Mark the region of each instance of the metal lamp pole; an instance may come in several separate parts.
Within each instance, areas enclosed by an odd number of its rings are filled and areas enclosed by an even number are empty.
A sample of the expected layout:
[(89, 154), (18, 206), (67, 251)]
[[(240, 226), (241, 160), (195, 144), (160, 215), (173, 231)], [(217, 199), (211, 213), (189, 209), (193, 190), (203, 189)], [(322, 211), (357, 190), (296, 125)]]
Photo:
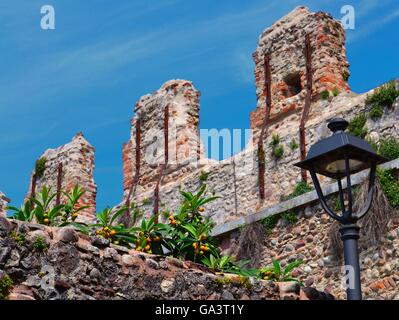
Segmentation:
[[(318, 142), (311, 147), (307, 156), (304, 160), (295, 165), (309, 171), (319, 199), (322, 206), (329, 216), (341, 224), (340, 232), (344, 250), (344, 257), (346, 276), (346, 291), (348, 300), (362, 300), (360, 276), (359, 251), (358, 252), (359, 227), (356, 222), (363, 217), (369, 210), (371, 206), (374, 193), (375, 176), (377, 164), (388, 161), (383, 157), (379, 156), (365, 140), (353, 136), (344, 132), (348, 125), (347, 121), (338, 118), (331, 121), (328, 126), (333, 133), (330, 137)], [(351, 179), (351, 175), (366, 169), (370, 169), (367, 200), (362, 210), (356, 213), (353, 212), (353, 200)], [(323, 175), (336, 180), (338, 185), (341, 208), (341, 214), (335, 213), (328, 205), (325, 197), (321, 188), (317, 174)], [(347, 181), (344, 189), (341, 180)], [(345, 193), (347, 197), (347, 204), (344, 203)]]

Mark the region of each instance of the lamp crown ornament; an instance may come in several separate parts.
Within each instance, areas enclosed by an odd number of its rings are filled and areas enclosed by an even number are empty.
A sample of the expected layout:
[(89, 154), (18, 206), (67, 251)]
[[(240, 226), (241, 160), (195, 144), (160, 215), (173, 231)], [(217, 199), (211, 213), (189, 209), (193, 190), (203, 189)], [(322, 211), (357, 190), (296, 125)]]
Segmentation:
[(332, 118), (334, 119), (330, 120), (327, 126), (334, 134), (337, 133), (342, 132), (346, 130), (349, 124), (347, 121), (341, 118)]

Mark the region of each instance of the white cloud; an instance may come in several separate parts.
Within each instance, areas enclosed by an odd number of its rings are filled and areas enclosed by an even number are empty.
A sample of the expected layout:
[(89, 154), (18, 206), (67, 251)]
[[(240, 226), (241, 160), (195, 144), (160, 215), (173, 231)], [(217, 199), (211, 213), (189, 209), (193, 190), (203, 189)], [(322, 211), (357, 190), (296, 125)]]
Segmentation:
[(376, 31), (385, 25), (393, 21), (398, 18), (399, 18), (399, 8), (396, 8), (387, 15), (383, 17), (379, 17), (371, 21), (367, 21), (367, 23), (365, 24), (361, 24), (360, 27), (358, 22), (355, 30), (348, 34), (347, 39), (347, 43), (351, 43), (356, 41), (367, 36)]

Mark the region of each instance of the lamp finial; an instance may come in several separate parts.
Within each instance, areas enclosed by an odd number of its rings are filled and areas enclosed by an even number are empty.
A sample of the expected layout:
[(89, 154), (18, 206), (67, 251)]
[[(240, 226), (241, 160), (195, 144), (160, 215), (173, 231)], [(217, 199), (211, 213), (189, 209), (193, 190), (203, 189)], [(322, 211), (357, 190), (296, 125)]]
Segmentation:
[(334, 134), (338, 132), (345, 131), (347, 128), (349, 124), (347, 121), (341, 118), (333, 118), (327, 125), (328, 127)]

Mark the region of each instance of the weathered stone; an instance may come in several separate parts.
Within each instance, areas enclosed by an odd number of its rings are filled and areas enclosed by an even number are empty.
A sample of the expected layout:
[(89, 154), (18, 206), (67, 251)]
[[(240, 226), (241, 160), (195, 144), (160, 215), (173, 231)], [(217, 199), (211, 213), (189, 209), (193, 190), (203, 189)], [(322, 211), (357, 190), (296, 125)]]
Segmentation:
[[(0, 191), (0, 217), (5, 217), (7, 212), (7, 209), (9, 202), (12, 200), (8, 198), (4, 195), (4, 193)], [(1, 232), (0, 230), (0, 234), (1, 236)], [(1, 226), (0, 228), (1, 231)], [(0, 224), (1, 225), (1, 221)]]
[(310, 207), (306, 207), (306, 210), (305, 208), (304, 214), (305, 218), (311, 218), (314, 214), (314, 213), (311, 209)]
[(222, 293), (222, 299), (225, 300), (235, 300), (234, 295), (230, 292), (226, 290), (225, 289)]
[(147, 259), (146, 262), (147, 266), (153, 269), (159, 269), (160, 267), (158, 263), (155, 260), (151, 259)]
[(72, 228), (70, 227), (64, 227), (59, 229), (58, 228), (56, 235), (60, 242), (61, 241), (62, 241), (66, 243), (74, 243), (78, 241), (79, 239), (77, 232)]
[(166, 293), (170, 293), (172, 292), (174, 288), (175, 280), (174, 278), (169, 278), (171, 279), (166, 279), (162, 280), (161, 284), (160, 288), (161, 287), (162, 292)]
[[(48, 149), (40, 156), (46, 159), (46, 165), (41, 179), (36, 180), (36, 190), (40, 191), (43, 186), (50, 187), (53, 191), (57, 190), (58, 165), (62, 163), (62, 171), (61, 188), (65, 191), (70, 192), (76, 184), (84, 188), (85, 192), (79, 200), (79, 204), (89, 205), (89, 207), (79, 212), (78, 221), (93, 222), (96, 213), (95, 210), (97, 187), (94, 181), (94, 149), (84, 137), (80, 131), (72, 139), (72, 141), (55, 149)], [(30, 184), (32, 184), (33, 174), (32, 172)], [(53, 204), (56, 202), (54, 198)]]
[(279, 282), (278, 285), (281, 293), (292, 293), (299, 294), (300, 289), (300, 285), (295, 281), (290, 281), (288, 282)]
[(164, 261), (160, 261), (159, 264), (160, 268), (165, 270), (169, 270), (167, 269), (169, 268), (167, 263)]
[(312, 286), (315, 280), (314, 277), (310, 277), (312, 276), (308, 277), (305, 281), (305, 285), (308, 287)]
[(55, 281), (55, 285), (54, 285), (57, 291), (60, 291), (58, 292), (62, 293), (72, 287), (71, 286), (68, 282), (59, 279)]
[(303, 239), (299, 239), (299, 241), (298, 239), (295, 245), (295, 249), (298, 249), (306, 245), (304, 240)]
[(16, 250), (12, 250), (9, 258), (5, 266), (5, 268), (17, 267), (19, 265), (20, 261), (20, 255), (18, 251)]
[(293, 245), (289, 244), (287, 244), (286, 246), (285, 244), (284, 250), (288, 252), (291, 252), (295, 250), (295, 247)]
[(103, 257), (107, 259), (112, 259), (116, 261), (118, 260), (118, 258), (119, 254), (118, 254), (117, 250), (108, 247), (104, 249), (103, 253)]
[(58, 242), (52, 245), (48, 251), (49, 260), (54, 263), (57, 268), (63, 273), (66, 274), (71, 272), (77, 268), (79, 264), (80, 259), (78, 250), (72, 245), (61, 242)]
[(101, 277), (101, 273), (97, 268), (93, 268), (90, 272), (90, 276), (91, 278), (100, 279)]
[(374, 261), (377, 261), (380, 257), (378, 253), (376, 253), (372, 256), (372, 260)]
[(172, 265), (173, 265), (177, 267), (182, 268), (184, 267), (184, 262), (181, 260), (171, 257), (167, 257), (166, 260), (168, 262)]
[(5, 217), (0, 215), (0, 237), (6, 237), (8, 235), (12, 228), (12, 226), (8, 219)]
[(96, 236), (94, 237), (92, 237), (92, 242), (91, 240), (92, 245), (97, 247), (102, 248), (108, 247), (110, 243), (107, 239)]
[(309, 273), (313, 272), (312, 271), (312, 268), (310, 266), (306, 266), (303, 268), (304, 272)]
[(326, 271), (325, 269), (324, 276), (324, 277), (328, 279), (329, 278), (331, 277), (333, 273), (331, 269), (327, 269)]
[(9, 247), (4, 247), (0, 248), (0, 266), (4, 264), (7, 260), (11, 252), (11, 248)]

